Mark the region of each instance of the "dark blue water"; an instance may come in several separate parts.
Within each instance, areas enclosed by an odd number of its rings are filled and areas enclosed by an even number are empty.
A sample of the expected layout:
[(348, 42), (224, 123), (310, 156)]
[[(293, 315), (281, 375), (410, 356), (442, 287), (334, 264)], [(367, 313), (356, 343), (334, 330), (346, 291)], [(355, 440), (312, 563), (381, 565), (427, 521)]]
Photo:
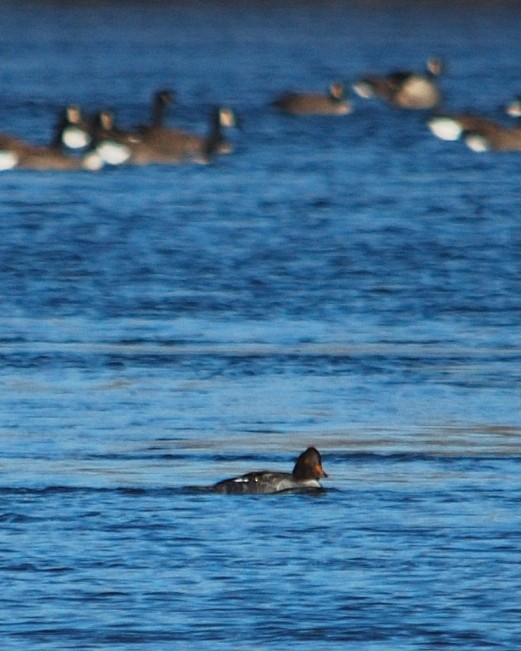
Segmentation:
[[(350, 649), (357, 651), (456, 649), (513, 651), (521, 647), (521, 514), (521, 234), (518, 154), (474, 154), (461, 144), (436, 141), (424, 125), (425, 115), (407, 114), (357, 99), (353, 114), (342, 118), (285, 119), (267, 105), (284, 88), (323, 89), (336, 77), (349, 83), (365, 72), (421, 66), (434, 53), (448, 62), (443, 84), (448, 109), (472, 108), (499, 118), (501, 104), (521, 91), (519, 6), (513, 3), (487, 5), (346, 3), (1, 2), (0, 131), (46, 144), (61, 105), (76, 101), (88, 110), (110, 106), (125, 127), (147, 120), (152, 92), (170, 86), (178, 95), (171, 122), (204, 134), (210, 106), (226, 102), (240, 114), (242, 129), (231, 134), (236, 151), (208, 166), (121, 168), (92, 173), (12, 171), (0, 174), (0, 630), (3, 649), (18, 650)], [(290, 469), (296, 456), (311, 443), (320, 449), (328, 476), (325, 494), (239, 497), (208, 494), (197, 488), (236, 473), (268, 467)]]

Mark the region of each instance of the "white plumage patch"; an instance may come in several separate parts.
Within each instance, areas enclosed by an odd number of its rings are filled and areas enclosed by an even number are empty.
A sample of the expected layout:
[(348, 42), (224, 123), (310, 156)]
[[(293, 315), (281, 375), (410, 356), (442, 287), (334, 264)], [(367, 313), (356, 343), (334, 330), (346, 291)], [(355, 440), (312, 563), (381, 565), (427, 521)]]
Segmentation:
[(102, 157), (96, 152), (92, 152), (85, 156), (83, 160), (83, 165), (85, 169), (92, 171), (97, 171), (103, 168), (104, 164)]
[(356, 82), (352, 87), (355, 93), (362, 98), (367, 99), (374, 97), (374, 93), (371, 87), (368, 83), (364, 82)]
[(62, 134), (62, 141), (64, 145), (70, 149), (81, 149), (86, 147), (91, 143), (91, 139), (88, 133), (83, 130), (72, 126), (65, 129)]
[(466, 136), (465, 141), (466, 145), (473, 151), (478, 153), (482, 153), (490, 150), (487, 140), (483, 137), (477, 134), (470, 134)]
[(428, 125), (432, 133), (438, 138), (447, 141), (456, 141), (462, 136), (462, 128), (460, 123), (455, 119), (447, 117), (435, 117), (428, 120)]
[(19, 160), (19, 156), (14, 152), (7, 150), (2, 150), (0, 153), (0, 171), (4, 171), (9, 170), (15, 167)]
[(129, 160), (131, 153), (130, 149), (124, 145), (113, 141), (106, 141), (99, 144), (96, 150), (104, 162), (110, 165), (121, 165)]

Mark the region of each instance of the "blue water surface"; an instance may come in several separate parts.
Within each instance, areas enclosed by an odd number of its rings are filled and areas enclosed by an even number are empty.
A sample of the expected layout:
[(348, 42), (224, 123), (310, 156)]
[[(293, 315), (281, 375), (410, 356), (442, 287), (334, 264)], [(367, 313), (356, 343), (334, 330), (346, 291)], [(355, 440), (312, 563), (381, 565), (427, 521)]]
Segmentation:
[[(425, 126), (426, 114), (399, 112), (377, 102), (353, 98), (354, 113), (344, 117), (289, 118), (275, 112), (268, 103), (284, 89), (324, 90), (336, 78), (350, 85), (363, 73), (422, 66), (431, 54), (447, 61), (442, 83), (447, 110), (474, 110), (507, 122), (501, 106), (521, 91), (519, 3), (315, 2), (1, 2), (0, 132), (46, 145), (61, 106), (75, 101), (88, 112), (108, 106), (125, 128), (148, 120), (152, 93), (161, 87), (174, 89), (178, 99), (169, 121), (204, 134), (212, 105), (230, 104), (240, 117), (240, 128), (230, 134), (235, 151), (209, 165), (123, 167), (91, 172), (6, 171), (0, 174), (0, 593), (2, 650), (21, 651), (128, 649), (220, 651), (266, 649), (382, 651), (451, 649), (515, 651), (521, 647), (521, 514), (521, 202), (519, 194), (519, 154), (475, 154), (459, 143), (438, 142)], [(200, 489), (222, 478), (261, 468), (290, 470), (297, 455), (310, 444), (319, 447), (328, 476), (320, 495), (222, 496)]]

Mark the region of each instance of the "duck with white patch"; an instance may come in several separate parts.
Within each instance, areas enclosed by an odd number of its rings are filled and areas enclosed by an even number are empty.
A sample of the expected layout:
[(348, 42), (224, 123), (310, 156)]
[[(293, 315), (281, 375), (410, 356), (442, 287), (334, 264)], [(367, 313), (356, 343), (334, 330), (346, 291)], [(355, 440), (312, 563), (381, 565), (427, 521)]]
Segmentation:
[(228, 494), (268, 494), (293, 491), (315, 491), (323, 489), (319, 480), (327, 477), (327, 473), (323, 470), (321, 456), (318, 450), (314, 447), (309, 447), (298, 457), (291, 473), (266, 470), (252, 472), (233, 478), (220, 481), (211, 487), (214, 492)]

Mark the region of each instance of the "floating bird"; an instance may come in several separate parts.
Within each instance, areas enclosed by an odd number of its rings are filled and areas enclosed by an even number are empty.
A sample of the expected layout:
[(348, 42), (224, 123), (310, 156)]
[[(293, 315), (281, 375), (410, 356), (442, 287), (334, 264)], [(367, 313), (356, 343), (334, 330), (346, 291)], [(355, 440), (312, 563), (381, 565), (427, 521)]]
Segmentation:
[(190, 159), (197, 162), (206, 162), (216, 154), (226, 154), (232, 152), (232, 145), (224, 138), (223, 129), (238, 126), (237, 118), (232, 110), (227, 107), (216, 107), (212, 110), (210, 118), (210, 128), (206, 137), (166, 125), (165, 120), (168, 106), (172, 104), (172, 94), (168, 91), (160, 91), (155, 94), (153, 103), (152, 120), (150, 125), (139, 127), (137, 130), (143, 142), (156, 149), (164, 155), (171, 155), (181, 160)]
[(333, 82), (330, 87), (327, 95), (303, 92), (285, 92), (273, 101), (272, 105), (281, 111), (288, 114), (295, 115), (345, 115), (352, 112), (352, 107), (345, 97), (345, 90), (344, 85), (338, 82)]
[(55, 149), (64, 148), (75, 150), (87, 149), (91, 143), (91, 133), (92, 121), (83, 116), (82, 112), (79, 106), (75, 105), (70, 105), (65, 107), (61, 113), (55, 126), (54, 136), (51, 145)]
[(126, 132), (115, 127), (111, 112), (102, 112), (98, 119), (98, 127), (95, 132), (96, 149), (107, 163), (113, 164), (117, 161), (138, 165), (153, 164), (177, 164), (189, 162), (208, 163), (215, 155), (229, 152), (231, 147), (224, 137), (222, 129), (235, 126), (236, 119), (232, 110), (224, 107), (216, 107), (211, 111), (209, 130), (206, 136), (189, 133), (157, 125), (140, 128), (132, 132)]
[(0, 135), (0, 170), (14, 169), (55, 170), (86, 170), (95, 171), (103, 168), (103, 161), (100, 155), (93, 150), (80, 157), (73, 157), (64, 153), (55, 147), (50, 147), (34, 145), (9, 135)]
[(140, 131), (142, 142), (167, 156), (171, 155), (181, 161), (188, 160), (199, 162), (207, 162), (216, 154), (230, 153), (232, 149), (231, 144), (224, 138), (223, 129), (234, 127), (237, 123), (236, 118), (232, 110), (226, 107), (216, 107), (211, 111), (208, 135), (204, 136), (162, 126), (153, 126)]
[(427, 68), (424, 73), (405, 71), (395, 71), (383, 76), (373, 75), (366, 76), (353, 85), (353, 90), (361, 97), (366, 99), (376, 97), (385, 101), (390, 105), (398, 108), (414, 110), (426, 110), (433, 109), (441, 103), (442, 95), (436, 81), (442, 70), (442, 63), (437, 59), (428, 59)]
[(99, 153), (105, 163), (109, 165), (115, 166), (130, 162), (134, 148), (139, 144), (140, 140), (136, 134), (121, 129), (115, 125), (113, 112), (106, 109), (98, 112), (93, 118), (91, 128), (92, 144), (93, 148)]
[(492, 151), (506, 152), (511, 151), (521, 151), (521, 126), (507, 127), (489, 118), (468, 113), (432, 116), (427, 122), (428, 127), (435, 136), (442, 140), (453, 141), (463, 139), (470, 149), (477, 152)]
[(240, 494), (265, 494), (299, 490), (316, 490), (322, 488), (318, 480), (327, 476), (322, 466), (321, 456), (316, 448), (310, 447), (299, 456), (291, 473), (272, 471), (260, 471), (252, 472), (233, 478), (221, 481), (213, 486), (212, 490), (219, 493)]

